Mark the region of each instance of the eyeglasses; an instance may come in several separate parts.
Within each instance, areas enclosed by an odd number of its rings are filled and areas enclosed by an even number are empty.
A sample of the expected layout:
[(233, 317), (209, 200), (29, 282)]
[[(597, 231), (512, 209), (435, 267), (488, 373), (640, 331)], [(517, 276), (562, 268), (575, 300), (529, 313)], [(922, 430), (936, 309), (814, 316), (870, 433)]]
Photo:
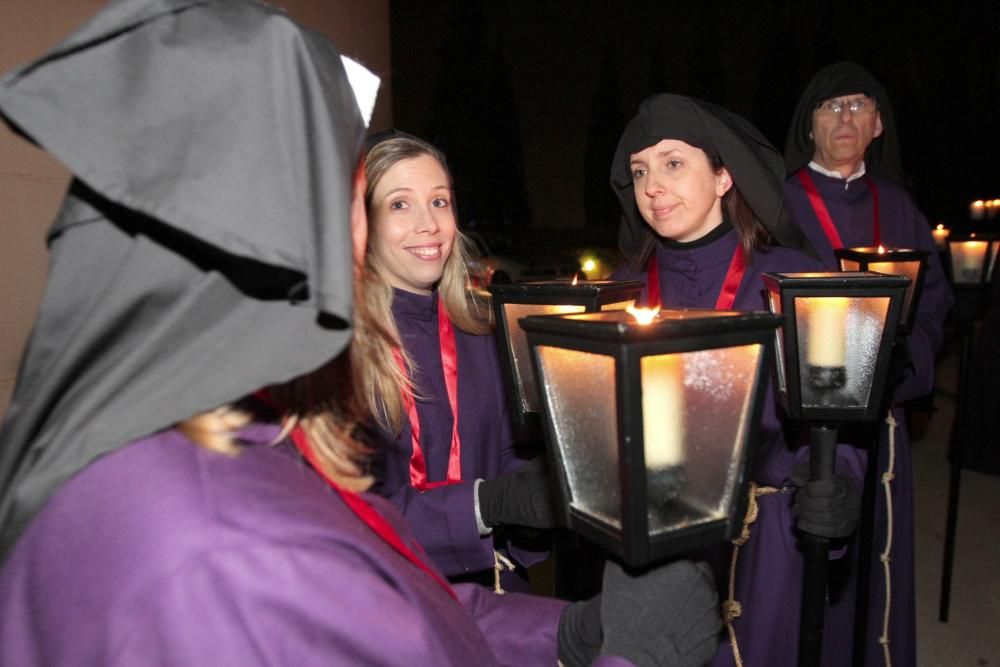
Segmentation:
[(851, 100), (832, 99), (821, 102), (816, 106), (816, 110), (824, 114), (840, 115), (846, 107), (853, 114), (862, 114), (874, 112), (877, 107), (876, 101), (870, 98), (859, 98)]

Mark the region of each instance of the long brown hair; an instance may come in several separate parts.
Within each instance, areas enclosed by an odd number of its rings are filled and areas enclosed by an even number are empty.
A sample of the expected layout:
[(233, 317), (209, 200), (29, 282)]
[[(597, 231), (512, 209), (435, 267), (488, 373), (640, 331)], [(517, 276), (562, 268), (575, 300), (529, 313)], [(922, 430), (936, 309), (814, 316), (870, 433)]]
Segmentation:
[[(403, 356), (408, 368), (414, 368), (414, 361), (404, 350), (391, 312), (393, 292), (371, 250), (366, 253), (360, 296), (376, 322), (388, 331), (389, 336), (364, 336), (364, 344), (370, 347), (365, 351), (368, 362), (360, 370), (364, 398), (370, 411), (383, 426), (397, 434), (401, 428), (403, 415), (403, 391), (419, 395), (419, 391), (395, 361), (394, 352), (398, 350)], [(461, 232), (456, 232), (456, 238), (437, 288), (438, 295), (453, 324), (464, 332), (479, 335), (492, 331), (488, 309), (466, 290), (468, 281), (467, 262), (469, 242)], [(444, 155), (433, 145), (408, 135), (400, 135), (385, 140), (372, 147), (365, 160), (367, 187), (365, 202), (369, 215), (369, 244), (373, 238), (373, 192), (388, 170), (402, 161), (428, 155), (437, 160), (447, 176), (450, 189), (453, 183)]]

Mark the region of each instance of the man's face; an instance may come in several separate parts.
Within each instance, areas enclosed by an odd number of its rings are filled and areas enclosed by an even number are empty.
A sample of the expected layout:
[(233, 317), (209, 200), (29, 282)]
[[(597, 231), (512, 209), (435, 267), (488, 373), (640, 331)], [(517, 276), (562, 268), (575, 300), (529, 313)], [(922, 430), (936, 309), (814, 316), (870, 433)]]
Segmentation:
[[(858, 93), (823, 101), (813, 112), (811, 136), (815, 145), (814, 161), (827, 168), (834, 169), (843, 166), (855, 165), (862, 160), (868, 147), (874, 139), (882, 134), (883, 128), (881, 117), (875, 100)], [(862, 99), (865, 103), (863, 110), (851, 112), (851, 102)], [(839, 108), (841, 113), (836, 113), (832, 108)]]

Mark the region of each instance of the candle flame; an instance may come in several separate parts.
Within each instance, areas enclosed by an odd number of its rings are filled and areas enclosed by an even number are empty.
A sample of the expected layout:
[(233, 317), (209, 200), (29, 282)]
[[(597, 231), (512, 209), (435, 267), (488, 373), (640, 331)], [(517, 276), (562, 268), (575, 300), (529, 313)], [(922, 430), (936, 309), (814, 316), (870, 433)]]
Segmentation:
[(629, 314), (633, 316), (638, 323), (642, 325), (650, 324), (654, 319), (660, 310), (659, 306), (652, 308), (637, 308), (632, 305), (625, 309)]
[(943, 224), (938, 224), (936, 228), (936, 229), (940, 230), (944, 230), (945, 228)]
[(578, 284), (578, 273), (575, 273), (572, 280), (571, 285), (574, 286)]
[(884, 254), (886, 253), (886, 249), (881, 245), (879, 245), (877, 251), (880, 254)]
[(975, 234), (974, 232), (970, 234), (970, 238), (975, 238), (976, 236), (976, 232)]
[(972, 203), (973, 207), (980, 208), (981, 208), (985, 206), (985, 202), (982, 200), (976, 200)]

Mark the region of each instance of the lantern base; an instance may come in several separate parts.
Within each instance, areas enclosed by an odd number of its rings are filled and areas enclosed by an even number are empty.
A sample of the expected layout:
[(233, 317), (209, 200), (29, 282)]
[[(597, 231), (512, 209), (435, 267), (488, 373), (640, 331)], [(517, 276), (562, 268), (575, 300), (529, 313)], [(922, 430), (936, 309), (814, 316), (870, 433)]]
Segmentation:
[(807, 381), (809, 386), (814, 389), (823, 391), (843, 388), (846, 384), (846, 370), (844, 366), (820, 366), (808, 365), (808, 372)]

